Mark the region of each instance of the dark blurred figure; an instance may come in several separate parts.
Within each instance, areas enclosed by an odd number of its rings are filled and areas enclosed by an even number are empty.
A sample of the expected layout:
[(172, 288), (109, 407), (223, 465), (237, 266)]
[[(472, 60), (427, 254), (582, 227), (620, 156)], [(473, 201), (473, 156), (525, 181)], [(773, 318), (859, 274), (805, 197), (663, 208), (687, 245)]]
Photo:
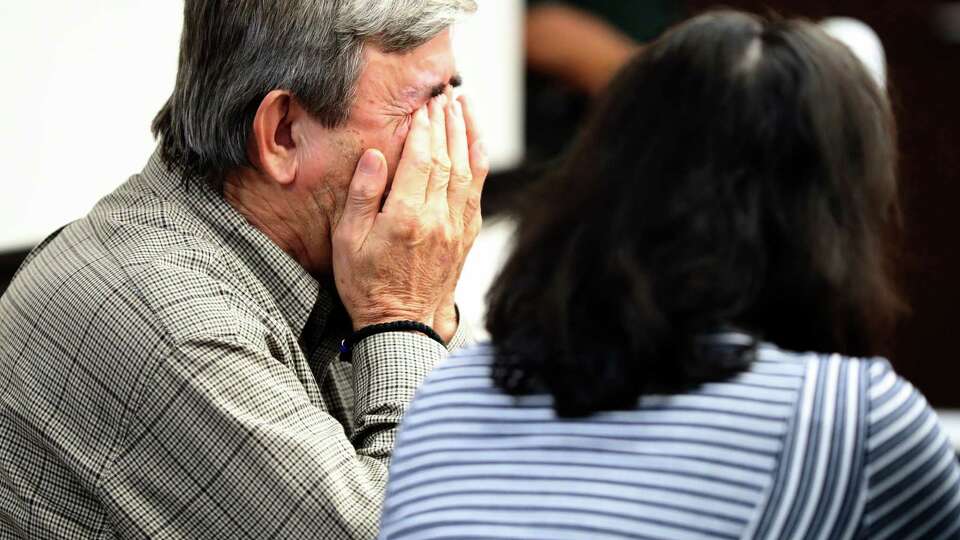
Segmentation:
[(572, 140), (593, 98), (605, 88), (611, 78), (639, 48), (641, 44), (656, 38), (663, 30), (680, 18), (681, 12), (677, 1), (665, 0), (626, 2), (618, 0), (571, 0), (566, 2), (530, 1), (525, 27), (528, 74), (526, 119), (527, 123), (526, 139), (528, 155), (531, 160), (540, 161), (556, 157)]
[(548, 164), (570, 145), (590, 108), (594, 98), (607, 84), (615, 72), (645, 43), (655, 38), (683, 15), (683, 3), (676, 0), (529, 0), (525, 24), (526, 80), (525, 131), (525, 161), (515, 170), (492, 175), (486, 184), (484, 198), (485, 215), (496, 215), (513, 208), (512, 201), (522, 188), (537, 178)]
[(925, 398), (878, 356), (904, 307), (892, 277), (899, 226), (895, 125), (886, 95), (851, 51), (814, 24), (799, 20), (765, 19), (730, 11), (705, 14), (674, 29), (639, 54), (615, 79), (570, 152), (519, 213), (517, 245), (491, 292), (488, 325), (493, 342), (464, 352), (439, 367), (426, 381), (405, 417), (392, 462), (382, 532), (384, 538), (957, 538), (960, 534), (960, 471), (947, 438)]

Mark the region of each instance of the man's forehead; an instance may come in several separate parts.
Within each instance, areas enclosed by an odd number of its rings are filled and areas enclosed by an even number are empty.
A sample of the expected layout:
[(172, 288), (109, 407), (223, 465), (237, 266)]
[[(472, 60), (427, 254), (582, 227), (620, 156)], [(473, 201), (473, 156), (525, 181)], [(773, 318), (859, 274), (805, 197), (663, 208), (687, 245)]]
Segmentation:
[(374, 85), (389, 89), (394, 99), (421, 103), (433, 96), (444, 92), (448, 86), (460, 85), (461, 79), (457, 73), (448, 29), (420, 46), (410, 51), (398, 53), (385, 52), (375, 45), (364, 48), (365, 66), (362, 78), (371, 80)]

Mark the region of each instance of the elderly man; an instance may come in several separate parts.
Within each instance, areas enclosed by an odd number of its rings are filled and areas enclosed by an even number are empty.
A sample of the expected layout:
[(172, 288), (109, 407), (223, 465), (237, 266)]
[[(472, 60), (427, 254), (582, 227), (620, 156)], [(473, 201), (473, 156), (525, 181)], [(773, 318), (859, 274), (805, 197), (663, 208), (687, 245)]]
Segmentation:
[(452, 295), (463, 261), (480, 226), (479, 199), (488, 164), (468, 105), (451, 92), (459, 83), (450, 46), (449, 25), (475, 8), (473, 0), (289, 0), (270, 2), (187, 0), (176, 87), (153, 124), (160, 148), (142, 171), (100, 202), (88, 215), (49, 238), (33, 252), (0, 302), (0, 538), (180, 538), (373, 537), (376, 533), (379, 509), (397, 424), (422, 377), (462, 339)]

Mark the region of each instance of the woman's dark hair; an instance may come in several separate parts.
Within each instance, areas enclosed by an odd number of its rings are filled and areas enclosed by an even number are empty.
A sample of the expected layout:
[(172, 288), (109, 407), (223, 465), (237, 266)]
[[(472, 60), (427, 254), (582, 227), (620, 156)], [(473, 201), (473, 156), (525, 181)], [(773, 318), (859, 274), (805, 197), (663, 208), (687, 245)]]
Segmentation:
[(642, 393), (679, 390), (741, 372), (752, 360), (752, 347), (733, 349), (707, 346), (703, 336), (731, 326), (787, 349), (864, 356), (878, 354), (902, 307), (892, 276), (893, 247), (898, 231), (895, 124), (886, 97), (854, 54), (810, 22), (761, 17), (726, 11), (705, 14), (676, 27), (636, 56), (617, 76), (569, 154), (528, 199), (519, 221), (517, 244), (489, 296), (488, 328), (497, 351), (493, 376), (497, 385), (514, 395), (542, 389), (554, 395), (557, 413), (566, 417), (633, 407)]

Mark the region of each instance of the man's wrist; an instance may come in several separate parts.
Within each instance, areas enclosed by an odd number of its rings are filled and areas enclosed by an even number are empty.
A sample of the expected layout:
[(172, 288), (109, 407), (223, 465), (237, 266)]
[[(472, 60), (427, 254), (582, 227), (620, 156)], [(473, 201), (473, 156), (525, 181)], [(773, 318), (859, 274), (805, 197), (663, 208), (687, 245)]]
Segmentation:
[(353, 318), (352, 323), (353, 332), (357, 332), (367, 327), (392, 323), (400, 321), (414, 321), (433, 328), (435, 320), (432, 316), (425, 316), (409, 313), (410, 314), (398, 313), (391, 313), (371, 317)]
[(436, 324), (432, 326), (442, 338), (445, 343), (449, 343), (455, 334), (459, 326), (459, 311), (455, 303), (451, 303), (448, 307), (443, 308), (438, 312), (434, 318)]

